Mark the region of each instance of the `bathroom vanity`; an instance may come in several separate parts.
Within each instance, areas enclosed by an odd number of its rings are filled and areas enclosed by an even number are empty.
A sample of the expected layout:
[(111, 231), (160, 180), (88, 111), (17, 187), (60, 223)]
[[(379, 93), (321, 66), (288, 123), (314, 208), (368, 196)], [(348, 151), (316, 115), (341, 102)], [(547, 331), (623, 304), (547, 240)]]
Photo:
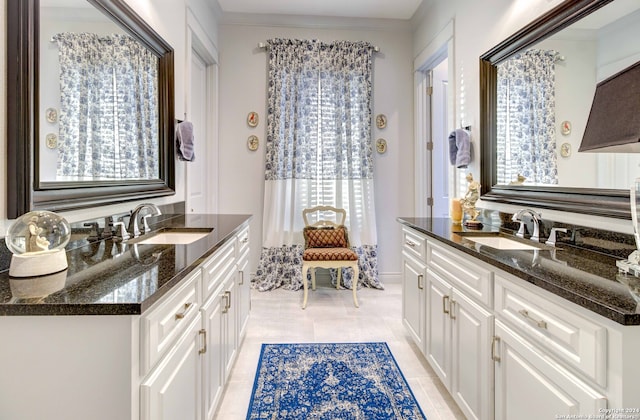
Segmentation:
[[(68, 419), (212, 419), (216, 410), (245, 332), (250, 310), (250, 281), (247, 267), (250, 241), (249, 222), (252, 216), (242, 215), (162, 215), (150, 227), (165, 232), (199, 232), (205, 235), (189, 237), (185, 244), (149, 243), (140, 238), (122, 243), (107, 239), (89, 243), (82, 239), (74, 249), (73, 242), (67, 248), (69, 267), (63, 278), (43, 279), (30, 285), (21, 280), (10, 279), (6, 273), (0, 274), (0, 358), (4, 364), (0, 378), (0, 418), (5, 420)], [(38, 287), (49, 288), (46, 296), (38, 296)]]
[[(614, 257), (560, 244), (554, 247), (500, 234), (497, 229), (487, 225), (482, 231), (469, 231), (447, 219), (415, 218), (398, 218), (402, 226), (403, 296), (403, 321), (418, 347), (468, 419), (549, 419), (567, 415), (604, 415), (618, 413), (640, 420), (640, 364), (638, 360), (640, 345), (640, 297), (618, 277)], [(506, 246), (490, 240), (493, 247), (482, 243), (481, 238), (507, 238)]]

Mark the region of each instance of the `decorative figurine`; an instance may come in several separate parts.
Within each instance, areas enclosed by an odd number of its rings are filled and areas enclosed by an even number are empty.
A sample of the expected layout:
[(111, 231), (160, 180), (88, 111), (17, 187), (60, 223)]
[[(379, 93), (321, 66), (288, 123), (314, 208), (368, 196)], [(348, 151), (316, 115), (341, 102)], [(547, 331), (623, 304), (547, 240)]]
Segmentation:
[(476, 209), (475, 205), (480, 195), (480, 190), (481, 186), (480, 183), (474, 180), (472, 173), (468, 173), (466, 178), (469, 183), (467, 191), (464, 197), (460, 199), (462, 206), (463, 212), (468, 215), (469, 219), (464, 222), (465, 226), (473, 228), (482, 228), (482, 223), (476, 220), (481, 211)]

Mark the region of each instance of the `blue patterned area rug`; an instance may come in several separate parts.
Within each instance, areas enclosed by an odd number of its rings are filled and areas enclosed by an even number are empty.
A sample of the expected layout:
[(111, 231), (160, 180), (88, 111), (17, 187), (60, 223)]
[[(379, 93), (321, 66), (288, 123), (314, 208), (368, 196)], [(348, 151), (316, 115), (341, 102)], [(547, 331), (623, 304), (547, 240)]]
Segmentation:
[(307, 344), (263, 344), (248, 412), (247, 419), (324, 419), (357, 420), (409, 419), (413, 420), (426, 419), (386, 343), (348, 343), (326, 344), (311, 343)]

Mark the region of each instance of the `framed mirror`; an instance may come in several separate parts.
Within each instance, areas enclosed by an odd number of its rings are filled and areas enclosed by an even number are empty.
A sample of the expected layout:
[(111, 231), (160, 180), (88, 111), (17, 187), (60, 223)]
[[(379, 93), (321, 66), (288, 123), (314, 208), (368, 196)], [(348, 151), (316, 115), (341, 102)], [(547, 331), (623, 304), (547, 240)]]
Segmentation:
[[(629, 187), (640, 174), (640, 154), (578, 152), (597, 83), (640, 60), (640, 45), (637, 41), (640, 27), (640, 2), (625, 0), (568, 0), (537, 19), (480, 57), (480, 104), (482, 160), (481, 179), (483, 200), (532, 207), (611, 217), (630, 219)], [(528, 139), (526, 132), (512, 129), (524, 120), (530, 123), (530, 117), (514, 116), (514, 110), (522, 108), (521, 104), (512, 100), (518, 91), (508, 83), (518, 83), (517, 72), (521, 73), (527, 56), (535, 56), (537, 61), (547, 60), (553, 73), (546, 83), (554, 83), (551, 96), (532, 106), (545, 111), (547, 126)], [(536, 152), (532, 143), (546, 141), (543, 154)], [(544, 71), (534, 70), (536, 76)]]
[[(172, 48), (122, 0), (7, 0), (7, 218), (14, 218), (34, 209), (62, 211), (175, 194), (174, 143), (174, 54)], [(100, 73), (101, 79), (78, 79), (89, 73)], [(93, 51), (78, 51), (90, 44)], [(71, 66), (81, 62), (84, 67), (79, 69)]]

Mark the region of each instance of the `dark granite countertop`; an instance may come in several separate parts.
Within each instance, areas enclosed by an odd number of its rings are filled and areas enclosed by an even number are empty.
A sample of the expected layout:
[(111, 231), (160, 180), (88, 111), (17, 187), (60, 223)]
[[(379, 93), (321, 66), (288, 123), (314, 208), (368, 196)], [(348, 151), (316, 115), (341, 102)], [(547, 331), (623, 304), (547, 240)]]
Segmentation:
[[(581, 306), (622, 325), (640, 325), (640, 279), (619, 275), (616, 265), (617, 257), (561, 243), (557, 244), (556, 248), (546, 247), (538, 251), (528, 250), (500, 250), (485, 246), (481, 246), (459, 233), (464, 232), (499, 232), (499, 227), (485, 226), (481, 231), (468, 229), (460, 225), (454, 225), (448, 218), (421, 218), (401, 217), (396, 219), (402, 224), (417, 230), (444, 243), (541, 288)], [(634, 298), (633, 287), (637, 294)]]
[(180, 229), (185, 228), (214, 228), (208, 235), (188, 245), (167, 245), (135, 244), (130, 241), (119, 243), (108, 239), (89, 243), (84, 236), (67, 245), (67, 258), (69, 267), (65, 272), (54, 275), (29, 279), (11, 279), (7, 271), (0, 273), (0, 315), (133, 315), (142, 313), (189, 274), (229, 239), (247, 225), (251, 219), (250, 215), (200, 214), (171, 214), (151, 219), (150, 227), (154, 230), (168, 228)]

